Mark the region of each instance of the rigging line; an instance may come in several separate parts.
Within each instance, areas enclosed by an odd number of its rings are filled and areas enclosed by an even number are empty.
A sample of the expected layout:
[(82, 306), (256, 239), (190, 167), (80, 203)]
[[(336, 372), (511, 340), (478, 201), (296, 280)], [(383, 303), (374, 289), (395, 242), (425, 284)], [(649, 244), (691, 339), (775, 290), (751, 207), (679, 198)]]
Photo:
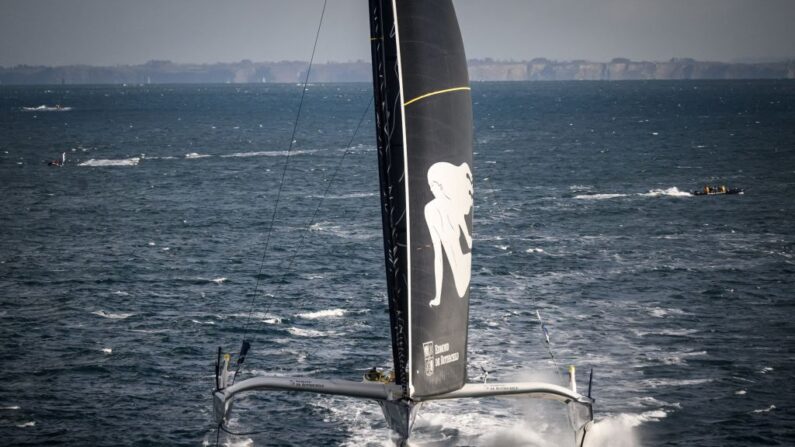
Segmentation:
[(557, 362), (557, 360), (552, 350), (551, 342), (550, 340), (548, 331), (541, 317), (540, 312), (536, 309), (536, 314), (540, 323), (542, 331), (544, 335), (546, 348), (552, 360), (554, 367), (556, 373), (562, 384), (566, 384), (560, 372), (560, 368)]
[[(282, 277), (284, 278), (291, 269), (294, 262), (304, 246), (305, 239), (321, 208), (330, 190), (333, 183), (340, 171), (345, 159), (350, 152), (353, 143), (374, 101), (374, 97), (371, 96), (350, 139), (345, 147), (345, 149), (329, 179), (323, 194), (319, 200), (310, 218), (308, 219), (304, 229), (301, 234), (296, 250), (294, 250)], [(274, 293), (273, 297), (278, 296), (284, 286), (284, 282), (280, 281), (279, 285)], [(241, 369), (243, 363), (238, 363), (232, 382), (235, 383), (237, 375)], [(272, 299), (267, 302), (264, 312), (267, 313), (274, 299)]]
[(261, 277), (277, 213), (286, 174), (290, 159), (291, 150), (292, 150), (303, 105), (307, 88), (308, 82), (313, 64), (327, 3), (327, 0), (324, 1), (315, 37), (313, 48), (304, 82), (302, 88), (302, 92), (285, 160), (275, 203), (270, 222), (266, 239), (265, 247), (258, 271), (256, 283), (250, 305), (250, 309), (244, 325), (242, 338), (245, 339), (251, 319), (254, 307), (254, 304), (261, 281)]
[[(354, 139), (357, 135), (360, 128), (366, 117), (373, 102), (373, 98), (371, 98), (358, 122), (353, 134), (350, 139), (343, 154), (340, 158), (327, 184), (323, 194), (319, 200), (315, 208), (313, 213), (306, 223), (304, 231), (301, 234), (297, 248), (292, 255), (285, 270), (285, 274), (291, 270), (293, 264), (304, 245), (305, 238), (316, 218), (321, 207), (331, 188), (331, 187), (339, 172), (347, 155), (350, 154), (350, 149)], [(284, 288), (284, 283), (282, 280), (276, 290), (275, 296)], [(269, 300), (265, 311), (267, 312), (273, 300)]]
[[(531, 294), (532, 307), (536, 309), (536, 313), (542, 330), (544, 335), (545, 346), (554, 366), (554, 369), (562, 384), (565, 384), (556, 358), (552, 350), (551, 341), (549, 337), (548, 331), (538, 311), (537, 298), (535, 294)], [(491, 187), (491, 193), (493, 200), (493, 204), (496, 205), (501, 202), (497, 194), (498, 190), (497, 185), (491, 181), (491, 176), (487, 176), (482, 179), (486, 183)], [(478, 145), (477, 139), (473, 139), (473, 148)], [(492, 172), (492, 174), (496, 172), (496, 167)], [(485, 204), (488, 205), (488, 200)]]

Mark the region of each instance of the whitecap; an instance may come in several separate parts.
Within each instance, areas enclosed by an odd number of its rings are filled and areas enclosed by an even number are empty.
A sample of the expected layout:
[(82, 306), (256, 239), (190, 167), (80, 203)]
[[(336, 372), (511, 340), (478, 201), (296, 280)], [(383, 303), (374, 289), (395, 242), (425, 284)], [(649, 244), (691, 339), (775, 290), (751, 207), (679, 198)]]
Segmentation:
[(21, 428), (35, 427), (36, 423), (35, 421), (30, 421), (21, 424), (17, 424), (16, 427)]
[(116, 313), (106, 312), (102, 310), (92, 312), (92, 314), (105, 318), (112, 319), (125, 319), (135, 314), (132, 313)]
[(617, 447), (634, 447), (640, 444), (633, 430), (645, 422), (656, 422), (667, 416), (667, 412), (660, 410), (655, 410), (637, 414), (631, 414), (623, 413), (600, 420), (594, 423), (586, 438), (586, 444), (592, 447), (600, 447), (604, 446)]
[[(222, 158), (239, 157), (247, 157), (270, 156), (287, 156), (289, 151), (253, 151), (255, 152), (241, 152), (223, 155), (221, 155)], [(289, 153), (290, 156), (308, 154), (312, 154), (318, 152), (318, 150), (291, 150)]]
[(528, 248), (528, 249), (524, 251), (527, 253), (542, 253), (545, 251), (541, 248)]
[(213, 282), (219, 285), (220, 285), (228, 280), (227, 279), (226, 277), (221, 277), (213, 279), (210, 281)]
[(772, 411), (772, 410), (776, 409), (776, 406), (774, 405), (770, 405), (770, 406), (764, 409), (759, 409), (753, 410), (753, 413), (767, 413)]
[(663, 330), (648, 332), (638, 332), (638, 335), (642, 336), (651, 335), (680, 336), (685, 336), (700, 332), (698, 329), (663, 329)]
[(295, 336), (304, 337), (322, 337), (328, 334), (321, 331), (309, 329), (305, 329), (293, 327), (288, 328), (289, 333)]
[[(250, 317), (267, 324), (280, 324), (283, 322), (283, 318), (277, 315), (269, 313), (255, 312), (250, 315)], [(236, 314), (235, 317), (249, 318), (249, 314)]]
[(300, 313), (296, 315), (298, 317), (308, 319), (333, 318), (342, 317), (347, 311), (343, 309), (328, 309), (314, 312)]
[(192, 322), (196, 324), (209, 325), (215, 325), (216, 323), (212, 321), (202, 321), (194, 319), (191, 319), (191, 323)]
[(112, 354), (112, 348), (102, 348), (101, 351), (105, 354)]
[(574, 199), (585, 200), (602, 200), (618, 198), (628, 196), (625, 194), (586, 194), (584, 195), (578, 195), (574, 197)]
[(653, 317), (661, 318), (665, 317), (669, 315), (684, 315), (687, 313), (681, 309), (673, 308), (665, 308), (655, 307), (648, 310)]
[(645, 193), (640, 194), (641, 196), (654, 197), (668, 196), (671, 197), (692, 197), (692, 193), (685, 191), (681, 191), (676, 187), (671, 187), (666, 189), (653, 189)]
[(20, 408), (20, 406), (14, 405), (10, 406), (8, 406), (0, 407), (0, 410), (19, 410)]
[(36, 107), (22, 107), (22, 111), (45, 112), (57, 112), (68, 111), (72, 110), (72, 107), (54, 106), (41, 105)]
[(747, 393), (747, 391), (743, 389), (744, 390), (739, 390), (734, 392), (735, 395), (746, 395)]
[(329, 195), (325, 196), (315, 195), (309, 196), (312, 198), (322, 198), (335, 200), (339, 200), (359, 198), (372, 197), (377, 195), (377, 193), (371, 192), (357, 192), (353, 193), (338, 195)]
[(709, 378), (704, 378), (700, 379), (648, 379), (641, 382), (653, 388), (663, 387), (686, 386), (698, 385), (712, 382), (715, 379)]
[(326, 233), (332, 236), (346, 239), (357, 240), (370, 240), (378, 237), (378, 233), (369, 228), (363, 226), (339, 225), (334, 225), (329, 222), (318, 222), (310, 226), (310, 231)]
[(115, 291), (111, 294), (115, 295), (122, 296), (129, 296), (129, 293), (122, 291)]
[(137, 166), (140, 161), (140, 157), (134, 157), (127, 159), (92, 159), (78, 164), (78, 166), (91, 167), (98, 167), (121, 166)]
[(197, 159), (211, 157), (211, 155), (201, 154), (194, 152), (193, 152), (185, 155), (185, 159)]

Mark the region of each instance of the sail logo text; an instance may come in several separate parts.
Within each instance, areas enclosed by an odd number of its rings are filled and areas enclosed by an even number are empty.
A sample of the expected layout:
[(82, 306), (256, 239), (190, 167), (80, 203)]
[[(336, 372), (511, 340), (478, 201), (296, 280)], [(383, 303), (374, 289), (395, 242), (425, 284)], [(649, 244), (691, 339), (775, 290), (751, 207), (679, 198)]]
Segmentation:
[(444, 365), (458, 361), (460, 357), (458, 352), (446, 354), (450, 349), (450, 343), (444, 343), (435, 345), (432, 341), (423, 343), (423, 350), (426, 376), (432, 376), (436, 367)]
[(434, 372), (434, 343), (432, 341), (423, 343), (423, 349), (425, 364), (425, 376), (432, 376)]
[(454, 362), (459, 360), (459, 355), (458, 351), (453, 353), (439, 356), (435, 358), (435, 366), (439, 366)]

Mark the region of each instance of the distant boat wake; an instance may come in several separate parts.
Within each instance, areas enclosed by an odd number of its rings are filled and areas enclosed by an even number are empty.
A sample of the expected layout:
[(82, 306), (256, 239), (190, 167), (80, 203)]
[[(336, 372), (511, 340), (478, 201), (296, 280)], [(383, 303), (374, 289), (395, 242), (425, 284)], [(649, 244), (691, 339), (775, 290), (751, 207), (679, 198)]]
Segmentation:
[(91, 159), (87, 161), (79, 163), (78, 166), (89, 167), (121, 166), (134, 166), (138, 165), (140, 161), (140, 157), (133, 157), (126, 159)]
[[(84, 162), (79, 163), (78, 166), (85, 167), (133, 166), (137, 166), (145, 157), (148, 160), (176, 160), (180, 157), (169, 156), (157, 157), (147, 157), (142, 154), (142, 156), (123, 159), (90, 159)], [(183, 158), (186, 160), (193, 160), (216, 157), (225, 158), (241, 158), (265, 156), (268, 157), (273, 157), (288, 156), (287, 151), (257, 151), (255, 152), (242, 152), (238, 153), (217, 155), (209, 154), (202, 154), (194, 152), (185, 154)], [(318, 148), (311, 150), (295, 150), (290, 153), (290, 156), (309, 154), (313, 154), (320, 151)]]
[(20, 108), (24, 111), (35, 112), (59, 112), (68, 111), (72, 110), (72, 107), (64, 107), (59, 105), (51, 106), (43, 105), (35, 107), (24, 107)]
[(588, 194), (583, 194), (574, 196), (573, 199), (584, 200), (602, 200), (636, 196), (649, 197), (693, 197), (693, 194), (687, 191), (682, 191), (675, 187), (671, 187), (666, 189), (652, 189), (645, 193), (626, 194), (622, 193)]

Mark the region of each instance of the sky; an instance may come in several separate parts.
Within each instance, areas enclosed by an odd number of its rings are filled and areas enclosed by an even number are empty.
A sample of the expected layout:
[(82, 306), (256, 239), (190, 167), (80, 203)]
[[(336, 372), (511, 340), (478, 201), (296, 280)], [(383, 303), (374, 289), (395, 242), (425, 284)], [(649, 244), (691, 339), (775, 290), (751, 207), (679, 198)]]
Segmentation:
[[(453, 0), (458, 14), (468, 58), (491, 58), (501, 60), (528, 60), (538, 57), (559, 60), (607, 61), (620, 56), (636, 60), (665, 61), (677, 56), (716, 61), (762, 61), (795, 58), (795, 0)], [(140, 64), (150, 60), (169, 60), (182, 63), (236, 62), (245, 59), (255, 61), (308, 60), (324, 0), (0, 0), (0, 66), (89, 64), (94, 65)], [(369, 60), (369, 31), (367, 0), (328, 0), (316, 58), (317, 62)]]

